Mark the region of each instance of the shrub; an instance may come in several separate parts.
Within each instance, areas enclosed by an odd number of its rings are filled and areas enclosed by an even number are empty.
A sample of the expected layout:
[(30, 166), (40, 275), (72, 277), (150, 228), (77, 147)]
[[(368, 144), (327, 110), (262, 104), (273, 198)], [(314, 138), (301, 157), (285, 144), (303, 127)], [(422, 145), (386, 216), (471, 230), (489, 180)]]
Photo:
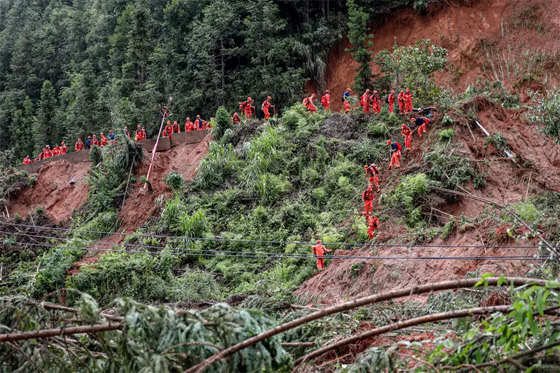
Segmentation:
[(505, 136), (500, 133), (495, 133), (490, 136), (485, 140), (484, 144), (484, 148), (487, 149), (488, 144), (492, 144), (497, 150), (502, 151), (507, 150), (508, 148), (508, 142)]
[(451, 126), (455, 123), (454, 122), (453, 118), (445, 114), (441, 122), (443, 126)]
[(170, 173), (165, 177), (165, 181), (166, 185), (170, 187), (173, 191), (174, 193), (178, 195), (179, 193), (183, 191), (184, 186), (184, 182), (183, 177), (181, 174), (174, 171), (170, 171)]
[(231, 120), (228, 111), (223, 107), (219, 107), (215, 115), (215, 125), (213, 128), (212, 133), (215, 139), (219, 140), (223, 137), (227, 130), (231, 128)]
[(389, 133), (388, 127), (383, 123), (379, 123), (375, 124), (371, 122), (368, 128), (372, 136), (377, 137), (386, 137)]
[(223, 145), (213, 142), (210, 145), (210, 149), (209, 154), (205, 157), (200, 166), (197, 174), (191, 184), (193, 189), (205, 190), (212, 189), (223, 186), (224, 184), (231, 176), (236, 175), (240, 166), (240, 162), (231, 144)]
[(529, 120), (534, 123), (538, 123), (544, 125), (542, 130), (546, 135), (560, 143), (560, 89), (547, 91), (545, 95), (535, 92), (530, 92), (531, 98), (535, 101), (535, 105), (530, 112)]
[(525, 202), (521, 202), (513, 206), (514, 211), (517, 213), (522, 220), (529, 224), (533, 224), (537, 222), (538, 218), (543, 214), (539, 211), (533, 203), (527, 201)]
[(450, 142), (453, 139), (454, 135), (454, 130), (450, 128), (450, 129), (441, 130), (439, 133), (439, 140), (443, 142), (444, 141)]
[(408, 215), (407, 220), (407, 224), (412, 227), (415, 227), (422, 224), (421, 210), (420, 206), (421, 198), (429, 193), (429, 183), (426, 174), (420, 173), (418, 174), (405, 176), (398, 185), (386, 198), (386, 202), (390, 207), (395, 208), (404, 212)]

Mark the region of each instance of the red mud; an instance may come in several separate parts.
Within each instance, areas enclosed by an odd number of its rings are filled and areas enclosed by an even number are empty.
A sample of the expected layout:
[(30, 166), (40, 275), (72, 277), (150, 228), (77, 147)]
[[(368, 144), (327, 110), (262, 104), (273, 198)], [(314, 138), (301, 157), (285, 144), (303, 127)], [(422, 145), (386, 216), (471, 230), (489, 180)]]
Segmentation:
[[(424, 16), (420, 15), (410, 7), (399, 11), (392, 15), (382, 24), (371, 27), (374, 34), (372, 53), (374, 55), (384, 49), (392, 50), (396, 38), (398, 45), (403, 46), (413, 45), (419, 39), (430, 39), (434, 44), (447, 48), (449, 53), (448, 69), (437, 75), (438, 84), (455, 88), (461, 91), (481, 77), (490, 81), (501, 79), (508, 87), (530, 85), (536, 88), (558, 84), (558, 75), (553, 73), (559, 69), (557, 60), (560, 55), (560, 2), (539, 0), (480, 0), (470, 2), (466, 5), (462, 2), (433, 9)], [(325, 79), (326, 85), (337, 97), (348, 87), (353, 85), (357, 65), (345, 49), (350, 47), (349, 41), (345, 38), (332, 49), (328, 58)], [(538, 69), (529, 62), (531, 56), (543, 55), (544, 59)], [(523, 13), (533, 14), (533, 6), (540, 7), (540, 12), (534, 21)], [(333, 110), (340, 110), (342, 106), (340, 100), (333, 100)], [(378, 73), (378, 66), (373, 64), (373, 72)], [(307, 84), (306, 89), (314, 88), (313, 84)], [(524, 83), (523, 79), (531, 78), (529, 82)], [(537, 78), (540, 82), (535, 82), (533, 78)]]
[[(16, 213), (23, 217), (25, 217), (37, 207), (41, 207), (49, 218), (57, 224), (63, 223), (69, 219), (73, 213), (75, 209), (79, 209), (87, 200), (87, 196), (89, 189), (87, 182), (87, 174), (91, 164), (90, 162), (84, 162), (72, 164), (64, 160), (46, 162), (40, 169), (37, 178), (37, 182), (34, 187), (25, 189), (19, 192), (16, 198), (9, 201), (8, 208), (10, 215), (13, 217)], [(74, 179), (75, 183), (70, 184), (70, 179)]]

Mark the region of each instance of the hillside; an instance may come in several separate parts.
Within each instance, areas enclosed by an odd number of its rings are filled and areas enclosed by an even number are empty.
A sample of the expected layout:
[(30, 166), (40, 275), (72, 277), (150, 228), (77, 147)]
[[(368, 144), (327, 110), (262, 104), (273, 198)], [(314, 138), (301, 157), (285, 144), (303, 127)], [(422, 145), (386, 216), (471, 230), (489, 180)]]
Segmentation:
[[(151, 156), (148, 145), (118, 137), (118, 144), (93, 149), (87, 159), (73, 162), (70, 157), (43, 161), (35, 174), (12, 167), (10, 158), (0, 163), (0, 202), (5, 218), (0, 219), (0, 325), (0, 365), (9, 370), (98, 371), (102, 370), (215, 372), (299, 371), (312, 372), (451, 371), (553, 370), (560, 362), (558, 331), (560, 232), (560, 93), (558, 89), (558, 3), (550, 1), (396, 1), (391, 4), (374, 1), (348, 1), (348, 39), (333, 36), (338, 28), (323, 29), (312, 37), (294, 26), (329, 19), (327, 1), (265, 8), (275, 3), (262, 0), (263, 9), (279, 13), (286, 23), (273, 29), (277, 43), (289, 27), (289, 37), (320, 51), (314, 41), (322, 32), (331, 35), (323, 84), (315, 73), (305, 90), (327, 87), (333, 92), (333, 113), (311, 113), (299, 103), (300, 90), (292, 85), (272, 119), (231, 121), (237, 90), (212, 116), (212, 133), (192, 144), (170, 142), (157, 154), (149, 183), (145, 183)], [(353, 92), (351, 113), (340, 113), (339, 93), (359, 82), (354, 79), (360, 66), (348, 51), (355, 20), (368, 18), (374, 40), (368, 51), (374, 58), (372, 84), (384, 96), (395, 81), (413, 87), (415, 107), (435, 106), (425, 135), (412, 134), (412, 149), (402, 151), (401, 169), (390, 169), (389, 139), (404, 144), (400, 126), (420, 114), (390, 114), (384, 101), (379, 114), (364, 114), (356, 102), (359, 92)], [(185, 44), (191, 46), (210, 29), (202, 27), (224, 7), (232, 6), (232, 22), (244, 15), (243, 28), (254, 30), (258, 10), (255, 5), (210, 1), (195, 9), (180, 0), (166, 6), (164, 16), (151, 15), (151, 26), (171, 24), (175, 12), (190, 10), (197, 18), (193, 30), (185, 32)], [(363, 165), (378, 164), (380, 192), (376, 192), (373, 213), (381, 222), (372, 239), (368, 237), (362, 194), (367, 185)], [(245, 62), (248, 36), (245, 29), (221, 41), (238, 54), (238, 69), (226, 64), (233, 81), (259, 68)], [(196, 90), (168, 102), (171, 110), (182, 115), (201, 104)], [(311, 248), (318, 239), (329, 249), (325, 269), (318, 270)], [(417, 64), (414, 71), (393, 71), (379, 65), (379, 57)], [(116, 30), (130, 17), (137, 20), (144, 13), (126, 1)], [(193, 73), (207, 70), (189, 65), (175, 79), (201, 83)], [(130, 97), (145, 89), (182, 92), (184, 87), (169, 89), (136, 82)], [(136, 101), (138, 111), (129, 118), (158, 115)], [(301, 62), (292, 61), (284, 72), (301, 86), (301, 76), (290, 69)], [(330, 22), (346, 15), (339, 2), (331, 9)], [(178, 67), (184, 45), (175, 44), (171, 42)], [(155, 49), (149, 58), (151, 68), (161, 65)], [(314, 20), (303, 21), (289, 12), (294, 10)], [(111, 48), (124, 48), (113, 35)], [(201, 109), (210, 116), (217, 104)], [(102, 1), (99, 16), (110, 8)], [(118, 111), (120, 120), (132, 112)]]

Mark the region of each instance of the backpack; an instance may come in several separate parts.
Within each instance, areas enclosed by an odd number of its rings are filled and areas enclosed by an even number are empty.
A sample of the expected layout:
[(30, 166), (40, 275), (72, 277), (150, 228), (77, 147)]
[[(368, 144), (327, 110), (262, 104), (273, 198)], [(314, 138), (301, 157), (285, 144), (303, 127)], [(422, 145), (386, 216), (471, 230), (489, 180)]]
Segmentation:
[(303, 101), (303, 105), (306, 106), (310, 103), (309, 102), (308, 98), (304, 98)]
[(342, 94), (341, 98), (341, 102), (344, 102), (345, 100), (345, 94)]
[(395, 141), (396, 148), (397, 146), (398, 151), (402, 151), (402, 147), (400, 143), (396, 142)]
[(385, 98), (385, 102), (388, 103), (389, 103), (389, 95), (386, 95)]
[(325, 97), (323, 96), (321, 99), (321, 105), (323, 106), (327, 106), (327, 101)]

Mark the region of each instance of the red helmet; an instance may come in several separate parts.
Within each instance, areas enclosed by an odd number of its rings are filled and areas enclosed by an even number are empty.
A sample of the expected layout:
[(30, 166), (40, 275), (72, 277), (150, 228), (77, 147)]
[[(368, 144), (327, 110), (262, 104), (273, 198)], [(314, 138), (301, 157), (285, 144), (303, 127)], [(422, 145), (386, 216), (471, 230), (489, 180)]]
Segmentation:
[(377, 90), (374, 90), (373, 93), (377, 93)]
[(273, 98), (271, 96), (267, 96), (267, 100), (268, 98), (269, 100)]
[(366, 88), (366, 92), (369, 92), (371, 90), (367, 89)]
[(415, 122), (415, 118), (411, 118), (410, 120), (411, 122)]
[(406, 88), (406, 91), (409, 92), (410, 90), (410, 88)]
[(320, 244), (322, 241), (321, 240), (317, 240), (316, 243)]
[(345, 91), (350, 92), (351, 90), (351, 88), (347, 88), (347, 90)]
[(252, 99), (253, 98), (249, 97), (248, 96), (247, 101), (252, 101)]
[(367, 189), (368, 191), (372, 190), (372, 186), (368, 186)]
[(405, 127), (406, 129), (406, 124), (403, 123), (401, 127), (404, 129)]
[(391, 140), (387, 140), (387, 145), (391, 145), (392, 141)]
[(169, 119), (167, 122), (167, 124), (170, 124), (171, 123)]
[(372, 163), (371, 165), (372, 167), (376, 167), (378, 166), (374, 163)]
[(395, 90), (390, 91), (393, 93), (395, 93)]
[(366, 164), (364, 167), (367, 171), (368, 167)]
[(329, 93), (330, 93), (330, 89), (329, 91), (328, 89), (324, 92)]

